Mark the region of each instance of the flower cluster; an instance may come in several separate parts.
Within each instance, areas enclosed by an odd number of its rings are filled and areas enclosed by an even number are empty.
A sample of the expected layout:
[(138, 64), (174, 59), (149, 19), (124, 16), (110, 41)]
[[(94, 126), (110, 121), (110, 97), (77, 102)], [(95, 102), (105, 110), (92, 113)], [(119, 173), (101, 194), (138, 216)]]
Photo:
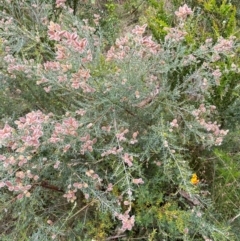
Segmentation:
[(120, 230), (121, 232), (125, 232), (126, 230), (130, 230), (128, 231), (132, 230), (133, 227), (135, 222), (135, 216), (131, 216), (129, 215), (129, 211), (127, 211), (123, 214), (118, 214), (117, 217), (120, 221), (121, 219), (122, 225), (122, 226)]
[[(141, 58), (146, 58), (150, 56), (152, 54), (156, 54), (160, 51), (161, 51), (160, 45), (155, 42), (152, 40), (152, 36), (143, 36), (144, 33), (146, 28), (146, 25), (141, 26), (137, 26), (132, 30), (132, 34), (127, 37), (122, 38), (118, 38), (115, 43), (115, 47), (113, 45), (107, 53), (107, 61), (116, 60), (122, 60), (128, 56), (131, 52), (131, 49), (135, 47), (135, 55), (140, 57)], [(138, 49), (137, 53), (136, 51), (137, 47)]]
[(175, 11), (175, 15), (180, 19), (185, 20), (188, 16), (193, 14), (193, 10), (192, 12), (191, 8), (188, 7), (187, 4), (182, 5), (184, 6), (179, 7), (178, 11)]
[(64, 136), (70, 135), (71, 136), (76, 136), (77, 134), (77, 130), (79, 126), (79, 124), (78, 122), (75, 118), (71, 117), (70, 117), (63, 120), (62, 124), (60, 123), (55, 123), (54, 130), (49, 140), (50, 143), (54, 143), (59, 142), (64, 140)]
[(207, 132), (212, 133), (208, 135), (209, 139), (213, 141), (216, 146), (217, 146), (221, 145), (223, 140), (224, 136), (226, 136), (228, 132), (228, 130), (222, 130), (220, 129), (220, 125), (215, 121), (216, 122), (207, 121), (204, 119), (207, 114), (209, 114), (215, 110), (216, 108), (215, 106), (211, 106), (209, 107), (211, 108), (207, 109), (204, 104), (201, 104), (198, 109), (193, 111), (192, 113), (195, 117), (196, 120)]

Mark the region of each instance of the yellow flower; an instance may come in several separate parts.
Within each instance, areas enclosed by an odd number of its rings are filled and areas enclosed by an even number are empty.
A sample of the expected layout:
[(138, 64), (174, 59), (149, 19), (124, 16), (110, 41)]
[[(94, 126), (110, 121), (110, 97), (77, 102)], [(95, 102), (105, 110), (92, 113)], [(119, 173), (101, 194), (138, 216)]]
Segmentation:
[(197, 173), (194, 173), (191, 178), (191, 182), (194, 186), (195, 185), (199, 183), (199, 180), (196, 174)]

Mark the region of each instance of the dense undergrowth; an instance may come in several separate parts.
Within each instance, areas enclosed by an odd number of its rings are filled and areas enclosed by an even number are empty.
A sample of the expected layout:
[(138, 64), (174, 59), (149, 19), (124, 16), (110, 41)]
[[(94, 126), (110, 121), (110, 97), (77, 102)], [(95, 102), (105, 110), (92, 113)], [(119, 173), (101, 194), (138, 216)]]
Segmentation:
[(203, 241), (239, 240), (240, 225), (239, 114), (239, 23), (238, 15), (240, 6), (234, 2), (210, 0), (168, 1), (161, 0), (91, 1), (61, 0), (54, 1), (40, 0), (1, 0), (0, 5), (0, 42), (1, 46), (0, 79), (0, 162), (0, 237), (2, 241), (17, 240), (130, 240)]

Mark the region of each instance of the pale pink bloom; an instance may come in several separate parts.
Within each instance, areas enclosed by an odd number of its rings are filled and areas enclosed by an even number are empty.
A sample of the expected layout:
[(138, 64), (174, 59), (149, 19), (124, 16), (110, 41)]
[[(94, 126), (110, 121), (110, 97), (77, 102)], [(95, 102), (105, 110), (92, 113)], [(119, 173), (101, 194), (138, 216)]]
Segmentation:
[(3, 129), (0, 129), (0, 140), (3, 139), (10, 138), (14, 129), (7, 124), (5, 124)]
[(121, 83), (123, 85), (125, 85), (127, 81), (127, 79), (123, 79)]
[(122, 221), (122, 224), (121, 231), (124, 232), (127, 230), (132, 230), (132, 229), (134, 225), (135, 220), (135, 216), (131, 216), (127, 213), (129, 212), (125, 212), (124, 214), (119, 214), (118, 213), (117, 218)]
[(116, 54), (115, 56), (115, 47), (114, 46), (110, 46), (112, 47), (108, 50), (107, 55), (106, 61), (109, 61), (115, 58)]
[(61, 31), (61, 29), (60, 25), (55, 23), (51, 21), (49, 25), (48, 26), (48, 35), (50, 40), (60, 41), (62, 39), (63, 35), (65, 32), (66, 31)]
[(144, 180), (143, 182), (142, 178), (137, 178), (139, 179), (133, 179), (132, 181), (133, 183), (138, 185), (139, 184), (144, 184)]
[(175, 15), (180, 19), (184, 19), (183, 20), (187, 18), (188, 15), (192, 15), (193, 13), (193, 12), (185, 3), (181, 8), (180, 6), (178, 11), (175, 11)]
[(18, 166), (20, 166), (20, 167), (27, 163), (28, 162), (26, 158), (21, 159), (19, 158)]
[(179, 126), (177, 122), (177, 119), (174, 119), (170, 124), (171, 128), (172, 127), (178, 128)]
[(15, 63), (16, 61), (16, 60), (13, 56), (9, 54), (10, 55), (6, 55), (4, 58), (4, 62), (5, 61), (10, 64), (11, 63)]
[(110, 125), (108, 126), (102, 126), (101, 128), (103, 131), (110, 132), (112, 127)]
[(70, 149), (71, 145), (69, 144), (68, 144), (64, 146), (63, 151), (65, 153)]
[(90, 128), (93, 126), (93, 123), (90, 123), (85, 127)]
[(53, 240), (57, 237), (56, 233), (55, 235), (54, 233), (51, 237)]
[(83, 91), (83, 93), (94, 93), (95, 91), (95, 89), (84, 82), (81, 82), (80, 85), (80, 87)]
[[(65, 73), (66, 72), (71, 69), (72, 69), (72, 65), (70, 64), (61, 64), (62, 71)], [(67, 81), (67, 78), (66, 79)]]
[(222, 76), (222, 74), (220, 70), (220, 69), (217, 68), (213, 73), (212, 71), (212, 75), (216, 78), (218, 78)]
[(52, 61), (48, 61), (43, 64), (44, 65), (44, 69), (47, 70), (57, 71), (60, 70), (61, 66), (59, 62)]
[(90, 169), (91, 170), (86, 171), (86, 175), (89, 177), (90, 177), (95, 173), (94, 170)]
[(33, 180), (36, 181), (40, 178), (39, 177), (38, 175), (34, 175)]
[(215, 62), (221, 59), (221, 57), (218, 53), (214, 53), (211, 57), (211, 61), (214, 62)]
[(160, 49), (160, 45), (156, 43), (152, 40), (152, 36), (147, 36), (143, 37), (140, 41), (140, 43), (144, 46), (148, 48), (148, 49), (151, 53), (156, 54), (159, 49)]
[(178, 42), (182, 40), (184, 40), (184, 39), (187, 34), (187, 32), (185, 31), (180, 30), (176, 28), (163, 28), (168, 31), (168, 33), (165, 37), (165, 40), (172, 40), (174, 42)]
[(36, 84), (39, 85), (43, 83), (49, 82), (48, 81), (44, 76), (42, 79), (37, 81)]
[(57, 44), (56, 47), (57, 47), (56, 58), (58, 60), (63, 60), (67, 58), (67, 53), (66, 48), (59, 44)]
[(60, 164), (60, 161), (56, 161), (56, 163), (54, 165), (54, 169), (58, 169)]
[(154, 163), (158, 166), (161, 166), (162, 164), (162, 162), (158, 161), (157, 161)]
[(116, 149), (118, 148), (114, 147), (111, 149), (106, 151), (101, 154), (102, 157), (107, 156), (111, 154), (115, 155), (121, 152), (122, 152), (123, 148)]
[(75, 42), (73, 46), (74, 46), (75, 50), (77, 50), (79, 53), (83, 53), (84, 52), (88, 42), (87, 43), (87, 39), (84, 38), (84, 39), (76, 41)]
[(115, 44), (118, 48), (123, 48), (123, 46), (127, 44), (129, 40), (129, 39), (126, 35), (126, 37), (117, 38)]
[(39, 145), (39, 141), (37, 137), (32, 136), (28, 135), (30, 136), (24, 136), (20, 139), (22, 139), (23, 142), (24, 140), (24, 145), (29, 146), (33, 146), (38, 147)]
[(27, 177), (29, 178), (33, 178), (33, 173), (32, 175), (31, 170), (27, 170)]
[(78, 122), (75, 118), (71, 117), (68, 118), (64, 120), (63, 121), (63, 127), (67, 129), (70, 129), (77, 130), (79, 126)]
[(4, 161), (6, 158), (6, 156), (0, 154), (0, 161)]
[(18, 200), (22, 199), (24, 196), (23, 192), (22, 194), (21, 192), (17, 197)]
[(135, 91), (135, 96), (137, 99), (140, 98), (140, 94), (139, 91)]
[(232, 39), (228, 40), (223, 38), (224, 37), (220, 37), (218, 40), (217, 44), (212, 48), (218, 53), (229, 53), (233, 48), (233, 44), (234, 44)]
[(136, 132), (134, 132), (132, 136), (134, 138), (132, 139), (136, 139), (139, 133), (137, 130)]
[(73, 203), (77, 198), (75, 194), (76, 190), (69, 190), (68, 192), (63, 195), (63, 197), (67, 198), (67, 201)]
[(86, 134), (86, 135), (80, 138), (80, 141), (85, 142), (89, 140), (90, 140), (90, 134)]
[(86, 151), (92, 152), (93, 150), (93, 149), (92, 145), (96, 143), (97, 141), (97, 139), (95, 138), (92, 140), (90, 140), (90, 136), (88, 133), (85, 137), (81, 137), (80, 140), (80, 141), (84, 142), (86, 142), (82, 144), (80, 153), (83, 155), (84, 155)]
[(84, 109), (80, 109), (76, 111), (75, 112), (75, 113), (82, 116), (85, 115), (86, 111)]
[(47, 222), (49, 225), (53, 225), (53, 224), (52, 220), (47, 220)]
[(124, 135), (130, 131), (127, 129), (126, 129), (120, 133), (117, 133), (116, 136), (119, 141), (125, 141), (126, 139)]
[(83, 185), (84, 184), (80, 183), (77, 182), (73, 184), (73, 188), (74, 187), (78, 189), (82, 189)]
[(138, 142), (138, 140), (136, 139), (139, 133), (138, 131), (133, 133), (132, 138), (130, 142), (130, 144), (134, 144)]
[(217, 68), (216, 70), (212, 72), (212, 74), (214, 77), (216, 84), (216, 85), (220, 85), (220, 78), (222, 75), (221, 71), (219, 71), (221, 70)]
[(85, 63), (92, 61), (92, 55), (91, 50), (87, 50), (87, 56), (83, 58), (82, 57), (82, 62)]
[(67, 45), (69, 45), (73, 46), (76, 40), (78, 40), (79, 37), (77, 33), (76, 32), (72, 33), (65, 31), (63, 36), (67, 39), (66, 40)]
[(5, 182), (2, 182), (1, 180), (0, 184), (0, 188), (4, 187), (5, 186)]
[(11, 156), (7, 158), (4, 162), (6, 165), (6, 163), (10, 165), (15, 165), (15, 164), (17, 161), (14, 156)]
[(7, 186), (9, 191), (13, 191), (14, 189), (14, 188), (13, 184), (9, 181), (5, 181), (5, 185)]
[(208, 89), (208, 80), (205, 78), (203, 78), (201, 86), (201, 89), (204, 90)]
[(84, 195), (85, 199), (89, 199), (90, 195), (86, 193)]
[(65, 4), (66, 0), (56, 0), (56, 6), (57, 8), (64, 7), (65, 7)]
[[(59, 82), (59, 83), (64, 82), (68, 81), (67, 80), (67, 76), (65, 75), (61, 76), (58, 76), (57, 78)], [(61, 65), (61, 67), (62, 67), (62, 66)]]
[(62, 34), (63, 36), (64, 31), (59, 31), (61, 32), (55, 31), (48, 31), (49, 39), (51, 40), (60, 41), (62, 38)]
[(130, 167), (134, 164), (132, 162), (133, 160), (133, 156), (129, 155), (128, 153), (124, 153), (124, 156), (123, 154), (122, 158), (126, 164)]
[(108, 193), (109, 192), (113, 190), (113, 184), (111, 183), (109, 183), (107, 189)]
[(71, 87), (75, 89), (79, 89), (80, 87), (80, 81), (78, 80), (73, 80), (71, 86)]
[(223, 138), (224, 137), (218, 137), (217, 139), (216, 137), (215, 144), (216, 146), (220, 146), (222, 144)]
[(133, 33), (140, 36), (144, 33), (147, 26), (147, 24), (142, 25), (144, 26), (137, 26), (139, 25), (135, 26), (136, 27), (132, 30), (132, 34)]
[(165, 146), (166, 148), (169, 147), (168, 143), (169, 142), (165, 140), (163, 143), (164, 144), (164, 148)]
[(25, 177), (25, 173), (23, 171), (19, 171), (17, 172), (16, 172), (15, 176), (21, 178), (19, 179), (24, 179)]

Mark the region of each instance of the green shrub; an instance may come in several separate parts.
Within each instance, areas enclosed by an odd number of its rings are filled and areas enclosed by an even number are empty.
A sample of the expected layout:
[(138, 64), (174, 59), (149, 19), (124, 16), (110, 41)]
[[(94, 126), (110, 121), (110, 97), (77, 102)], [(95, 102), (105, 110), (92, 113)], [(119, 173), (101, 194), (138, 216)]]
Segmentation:
[(40, 96), (42, 109), (35, 108), (16, 119), (9, 118), (0, 130), (1, 160), (0, 202), (1, 210), (1, 240), (98, 240), (117, 239), (130, 240), (134, 238), (152, 240), (234, 240), (235, 236), (220, 210), (216, 210), (207, 187), (209, 180), (202, 181), (208, 174), (197, 172), (196, 163), (202, 168), (203, 164), (199, 162), (198, 153), (202, 158), (216, 156), (216, 147), (221, 146), (228, 131), (218, 125), (221, 116), (211, 101), (211, 95), (218, 84), (218, 67), (213, 60), (218, 52), (221, 63), (227, 63), (228, 58), (236, 53), (238, 46), (235, 38), (219, 39), (217, 43), (206, 41), (200, 48), (185, 41), (186, 33), (181, 23), (187, 21), (187, 16), (194, 13), (187, 7), (177, 10), (177, 25), (173, 28), (166, 29), (167, 33), (163, 41), (159, 43), (144, 35), (147, 26), (137, 26), (123, 37), (117, 39), (114, 45), (106, 52), (106, 41), (101, 33), (100, 16), (94, 15), (95, 26), (89, 26), (88, 22), (71, 13), (67, 7), (59, 10), (59, 23), (50, 21), (47, 27), (48, 42), (54, 52), (53, 58), (42, 61), (30, 58), (26, 55), (14, 55), (15, 48), (10, 39), (4, 37), (2, 31), (3, 49), (1, 78), (10, 80), (10, 86), (22, 80), (46, 95), (46, 99)]

